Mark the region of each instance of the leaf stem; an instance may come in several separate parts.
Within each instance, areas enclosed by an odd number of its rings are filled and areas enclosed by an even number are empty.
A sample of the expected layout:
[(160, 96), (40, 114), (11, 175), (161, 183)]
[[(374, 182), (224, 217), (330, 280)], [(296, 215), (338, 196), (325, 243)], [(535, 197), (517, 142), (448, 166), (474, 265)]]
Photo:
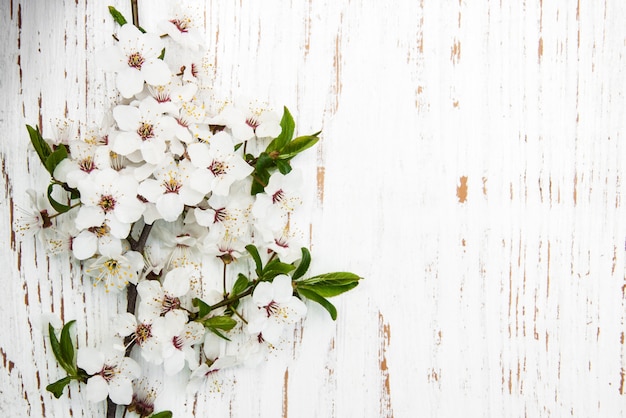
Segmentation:
[(220, 307), (227, 306), (243, 298), (244, 297), (252, 294), (256, 286), (256, 281), (254, 281), (252, 286), (243, 292), (229, 298), (225, 298), (225, 299), (219, 302), (214, 305), (210, 306), (211, 310), (211, 311), (215, 309)]

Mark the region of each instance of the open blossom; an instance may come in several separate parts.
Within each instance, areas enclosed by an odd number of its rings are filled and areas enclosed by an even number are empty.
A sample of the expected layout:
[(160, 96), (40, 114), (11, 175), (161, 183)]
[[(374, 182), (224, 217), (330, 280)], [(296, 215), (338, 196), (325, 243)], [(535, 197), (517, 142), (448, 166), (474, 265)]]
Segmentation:
[(73, 240), (72, 250), (75, 257), (80, 260), (85, 260), (98, 253), (102, 255), (113, 255), (122, 253), (122, 239), (126, 238), (130, 230), (130, 224), (122, 223), (113, 218), (105, 220), (102, 225), (82, 230)]
[(94, 286), (102, 283), (106, 291), (117, 291), (123, 289), (130, 283), (136, 284), (138, 280), (139, 274), (142, 270), (144, 265), (143, 257), (140, 253), (133, 251), (129, 251), (123, 254), (114, 254), (104, 255), (87, 261), (85, 267), (85, 274), (94, 279)]
[(87, 382), (86, 391), (86, 395), (87, 399), (93, 402), (99, 402), (105, 400), (108, 395), (115, 404), (127, 405), (131, 403), (133, 394), (132, 380), (138, 378), (141, 374), (140, 366), (132, 359), (128, 357), (124, 357), (124, 352), (111, 349), (106, 349), (101, 351), (93, 348), (86, 347), (78, 349), (77, 354), (77, 365), (91, 375)]
[(211, 123), (229, 127), (233, 136), (237, 142), (247, 141), (256, 138), (273, 138), (279, 136), (282, 130), (279, 117), (275, 112), (269, 110), (245, 108), (229, 105), (224, 108), (217, 116), (211, 119)]
[(113, 115), (120, 131), (111, 136), (111, 149), (115, 152), (125, 156), (134, 161), (138, 162), (133, 153), (140, 152), (141, 158), (150, 164), (158, 164), (162, 162), (166, 155), (167, 146), (166, 141), (173, 135), (176, 122), (171, 116), (164, 115), (157, 101), (151, 97), (146, 97), (140, 102), (138, 107), (127, 105), (118, 105), (113, 110)]
[(195, 369), (198, 365), (193, 345), (200, 343), (204, 339), (205, 329), (201, 323), (192, 321), (187, 323), (187, 316), (180, 311), (171, 311), (165, 315), (164, 320), (165, 325), (168, 329), (169, 334), (164, 343), (163, 353), (164, 361), (164, 370), (167, 375), (173, 375), (182, 370), (186, 362), (191, 369)]
[(74, 188), (78, 186), (78, 183), (95, 170), (110, 167), (110, 150), (107, 146), (94, 144), (81, 141), (71, 141), (69, 145), (71, 155), (59, 163), (54, 171), (54, 179), (67, 183), (70, 187)]
[(162, 354), (164, 334), (159, 332), (159, 327), (158, 322), (163, 320), (159, 317), (143, 316), (139, 314), (137, 318), (132, 314), (127, 312), (116, 316), (113, 322), (116, 333), (122, 337), (130, 336), (132, 341), (140, 347), (142, 357), (147, 361), (157, 364), (161, 364), (163, 360)]
[(130, 224), (140, 219), (144, 209), (143, 203), (137, 199), (137, 191), (138, 183), (132, 176), (121, 174), (110, 168), (95, 172), (78, 183), (78, 189), (81, 194), (81, 200), (83, 204), (80, 208), (76, 220), (76, 228), (81, 229), (87, 229), (91, 227), (99, 227), (108, 219)]
[(157, 280), (145, 280), (139, 283), (137, 287), (137, 291), (140, 297), (139, 314), (145, 317), (156, 317), (163, 316), (169, 312), (176, 309), (184, 308), (182, 299), (190, 290), (190, 278), (195, 271), (191, 266), (175, 268), (166, 274), (162, 284)]
[(203, 143), (195, 143), (188, 146), (188, 153), (191, 159), (192, 164), (197, 168), (190, 176), (190, 186), (195, 189), (205, 194), (211, 191), (215, 194), (220, 195), (228, 195), (230, 187), (235, 181), (244, 179), (254, 170), (243, 158), (234, 151), (234, 144), (230, 135), (225, 132), (220, 132), (211, 138), (209, 146)]
[(256, 217), (261, 228), (273, 231), (281, 230), (287, 221), (287, 215), (292, 212), (303, 203), (299, 190), (302, 182), (300, 170), (294, 170), (287, 175), (277, 172), (272, 174), (266, 187), (264, 193), (260, 193), (256, 195), (256, 200), (252, 208), (252, 214)]
[(142, 91), (145, 82), (152, 85), (160, 85), (165, 84), (171, 79), (171, 72), (165, 61), (158, 58), (164, 48), (164, 44), (157, 34), (141, 33), (134, 25), (126, 24), (119, 29), (117, 36), (120, 41), (114, 46), (103, 51), (100, 61), (102, 67), (106, 70), (118, 72), (116, 83), (120, 93), (127, 99)]
[(168, 158), (163, 165), (156, 169), (153, 174), (153, 178), (148, 178), (141, 183), (138, 188), (138, 193), (148, 201), (156, 204), (156, 209), (164, 220), (171, 222), (176, 220), (182, 213), (185, 205), (193, 206), (200, 202), (203, 198), (204, 194), (190, 187), (188, 178), (193, 168), (188, 160), (182, 160), (178, 162), (171, 158)]
[(294, 323), (304, 316), (307, 310), (305, 304), (299, 299), (293, 295), (293, 289), (291, 279), (288, 275), (277, 275), (271, 283), (267, 282), (262, 282), (258, 284), (254, 291), (252, 298), (257, 307), (257, 311), (253, 313), (252, 317), (248, 323), (248, 332), (253, 335), (260, 335), (263, 339), (273, 343), (277, 342), (283, 330), (285, 325)]

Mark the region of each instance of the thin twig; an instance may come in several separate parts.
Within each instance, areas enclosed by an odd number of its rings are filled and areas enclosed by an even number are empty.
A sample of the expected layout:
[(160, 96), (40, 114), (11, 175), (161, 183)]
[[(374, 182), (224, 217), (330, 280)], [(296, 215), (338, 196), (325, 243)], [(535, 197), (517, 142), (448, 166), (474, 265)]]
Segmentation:
[(138, 0), (131, 0), (131, 8), (133, 24), (134, 26), (139, 27), (138, 5)]

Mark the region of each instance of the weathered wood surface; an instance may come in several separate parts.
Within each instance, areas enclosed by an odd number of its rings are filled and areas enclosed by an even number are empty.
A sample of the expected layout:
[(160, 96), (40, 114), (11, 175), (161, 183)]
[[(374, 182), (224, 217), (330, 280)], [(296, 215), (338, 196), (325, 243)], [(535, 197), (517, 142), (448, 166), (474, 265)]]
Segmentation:
[[(181, 396), (182, 379), (166, 382), (162, 406), (173, 409), (175, 417), (208, 416), (258, 417), (561, 416), (618, 416), (626, 414), (624, 322), (626, 315), (624, 184), (626, 91), (626, 4), (623, 0), (535, 1), (212, 1), (200, 2), (216, 77), (216, 88), (234, 96), (242, 94), (292, 109), (301, 134), (323, 129), (323, 138), (316, 151), (298, 161), (305, 171), (310, 202), (305, 216), (316, 271), (352, 270), (367, 278), (359, 288), (338, 300), (339, 319), (335, 324), (314, 307), (292, 344), (258, 369), (225, 371), (197, 397)], [(112, 101), (113, 78), (96, 68), (94, 57), (109, 42), (114, 26), (103, 2), (81, 0), (2, 0), (0, 52), (2, 197), (0, 201), (0, 266), (0, 412), (10, 417), (103, 417), (104, 405), (87, 404), (77, 386), (70, 387), (71, 396), (56, 400), (43, 388), (61, 376), (41, 327), (42, 317), (52, 312), (65, 320), (76, 319), (79, 344), (98, 342), (109, 315), (125, 306), (91, 288), (77, 264), (44, 254), (34, 240), (20, 240), (12, 226), (18, 207), (28, 205), (25, 188), (43, 188), (47, 179), (34, 152), (30, 150), (24, 124), (43, 124), (44, 134), (51, 135), (52, 119), (63, 118), (96, 123)], [(169, 12), (168, 0), (139, 0), (140, 20), (147, 28)], [(130, 1), (115, 0), (110, 2), (130, 17)]]

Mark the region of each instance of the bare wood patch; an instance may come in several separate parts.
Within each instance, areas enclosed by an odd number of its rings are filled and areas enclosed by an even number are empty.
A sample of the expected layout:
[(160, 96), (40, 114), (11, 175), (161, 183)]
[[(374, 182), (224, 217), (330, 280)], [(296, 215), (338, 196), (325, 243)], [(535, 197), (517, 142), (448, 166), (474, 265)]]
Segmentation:
[(379, 324), (379, 338), (380, 342), (379, 349), (379, 367), (381, 374), (382, 382), (380, 404), (380, 417), (393, 418), (393, 410), (391, 400), (390, 377), (387, 362), (386, 354), (387, 348), (390, 342), (390, 325), (384, 322), (384, 318), (380, 310), (378, 314)]
[(459, 180), (460, 182), (459, 186), (457, 186), (456, 194), (457, 194), (458, 199), (459, 203), (463, 203), (466, 202), (467, 198), (468, 187), (467, 184), (468, 177), (466, 176), (461, 176)]

